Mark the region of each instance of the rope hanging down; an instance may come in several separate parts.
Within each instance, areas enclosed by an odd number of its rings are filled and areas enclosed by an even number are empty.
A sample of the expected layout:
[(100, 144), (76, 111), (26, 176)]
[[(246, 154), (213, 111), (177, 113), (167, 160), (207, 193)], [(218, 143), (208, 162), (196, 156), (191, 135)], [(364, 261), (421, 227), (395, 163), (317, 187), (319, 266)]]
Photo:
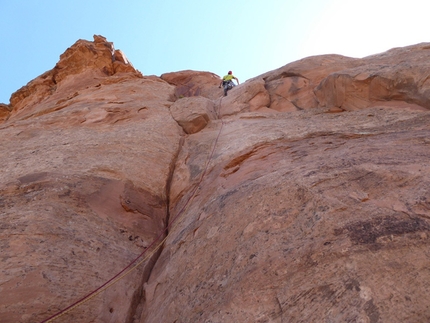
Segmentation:
[[(204, 178), (208, 169), (209, 163), (211, 161), (221, 133), (224, 125), (224, 122), (220, 115), (222, 101), (221, 97), (219, 110), (217, 116), (221, 121), (221, 126), (216, 138), (211, 152), (207, 159), (205, 167), (201, 175), (199, 180), (193, 189), (186, 202), (173, 218), (171, 220), (169, 224), (164, 228), (153, 242), (140, 254), (123, 269), (103, 284), (77, 301), (46, 319), (39, 323), (49, 323), (54, 321), (78, 307), (89, 301), (128, 275), (136, 269), (140, 265), (152, 256), (163, 245), (167, 238), (166, 233), (171, 230), (177, 225), (175, 223), (185, 210), (194, 197)], [(145, 255), (152, 248), (154, 249), (146, 255)], [(144, 257), (139, 262), (139, 259), (144, 256)], [(171, 227), (174, 223), (175, 226)], [(161, 239), (164, 235), (165, 237)]]

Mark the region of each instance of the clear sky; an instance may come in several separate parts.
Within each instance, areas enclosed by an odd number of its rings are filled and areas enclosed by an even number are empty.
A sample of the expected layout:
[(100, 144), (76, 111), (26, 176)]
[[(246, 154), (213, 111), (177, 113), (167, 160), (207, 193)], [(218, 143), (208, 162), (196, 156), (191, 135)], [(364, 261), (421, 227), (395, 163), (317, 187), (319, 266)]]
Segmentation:
[(114, 44), (115, 49), (121, 49), (136, 68), (146, 75), (155, 75), (189, 69), (203, 71), (209, 71), (222, 76), (229, 70), (243, 82), (248, 79), (308, 56), (333, 53), (353, 57), (362, 57), (382, 52), (392, 48), (430, 41), (428, 0), (230, 0), (226, 1), (168, 0), (72, 0), (0, 0), (0, 40), (2, 56), (0, 74), (0, 102), (9, 103), (10, 95), (36, 77), (55, 66), (61, 54), (79, 39), (93, 40), (93, 34), (101, 35)]

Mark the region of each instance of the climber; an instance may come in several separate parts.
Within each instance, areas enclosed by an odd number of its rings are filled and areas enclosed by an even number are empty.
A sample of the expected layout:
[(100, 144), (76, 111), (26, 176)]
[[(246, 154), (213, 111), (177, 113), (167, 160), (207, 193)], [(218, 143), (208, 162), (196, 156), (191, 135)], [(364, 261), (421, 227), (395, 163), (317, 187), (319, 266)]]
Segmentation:
[(219, 88), (221, 88), (221, 84), (223, 86), (224, 90), (224, 96), (227, 96), (227, 91), (233, 88), (235, 85), (233, 81), (234, 78), (239, 86), (239, 80), (234, 75), (233, 77), (232, 71), (229, 71), (228, 74), (223, 77), (220, 83)]

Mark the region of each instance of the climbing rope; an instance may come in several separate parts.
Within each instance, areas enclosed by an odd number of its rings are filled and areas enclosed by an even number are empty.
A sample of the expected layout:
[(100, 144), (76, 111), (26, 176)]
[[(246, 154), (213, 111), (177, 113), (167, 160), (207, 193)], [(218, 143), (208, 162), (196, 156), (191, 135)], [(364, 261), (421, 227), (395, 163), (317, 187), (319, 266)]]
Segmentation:
[[(217, 116), (221, 121), (220, 129), (214, 142), (212, 150), (207, 159), (205, 167), (198, 181), (185, 203), (171, 220), (169, 224), (164, 228), (153, 242), (140, 254), (123, 269), (103, 284), (77, 301), (46, 319), (39, 323), (49, 323), (54, 321), (65, 315), (74, 309), (86, 303), (131, 273), (158, 251), (165, 242), (168, 236), (167, 235), (168, 230), (172, 230), (177, 226), (176, 222), (183, 213), (194, 197), (203, 180), (208, 170), (209, 164), (212, 159), (221, 133), (224, 125), (224, 122), (220, 115), (222, 101), (222, 97), (221, 97), (219, 109), (217, 112)], [(145, 255), (152, 247), (154, 247), (151, 252)], [(139, 260), (142, 256), (143, 258)]]

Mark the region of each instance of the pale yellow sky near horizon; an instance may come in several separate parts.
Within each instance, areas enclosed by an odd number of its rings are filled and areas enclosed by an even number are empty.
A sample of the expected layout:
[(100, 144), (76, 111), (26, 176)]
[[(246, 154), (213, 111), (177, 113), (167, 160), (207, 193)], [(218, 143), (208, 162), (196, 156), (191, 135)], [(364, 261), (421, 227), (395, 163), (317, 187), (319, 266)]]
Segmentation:
[(423, 0), (395, 1), (383, 0), (363, 0), (359, 1), (341, 0), (331, 0), (318, 15), (318, 19), (314, 21), (310, 32), (304, 40), (299, 53), (304, 57), (320, 54), (339, 54), (352, 57), (363, 57), (383, 52), (395, 47), (401, 47), (429, 41), (428, 30), (428, 20), (430, 3)]

